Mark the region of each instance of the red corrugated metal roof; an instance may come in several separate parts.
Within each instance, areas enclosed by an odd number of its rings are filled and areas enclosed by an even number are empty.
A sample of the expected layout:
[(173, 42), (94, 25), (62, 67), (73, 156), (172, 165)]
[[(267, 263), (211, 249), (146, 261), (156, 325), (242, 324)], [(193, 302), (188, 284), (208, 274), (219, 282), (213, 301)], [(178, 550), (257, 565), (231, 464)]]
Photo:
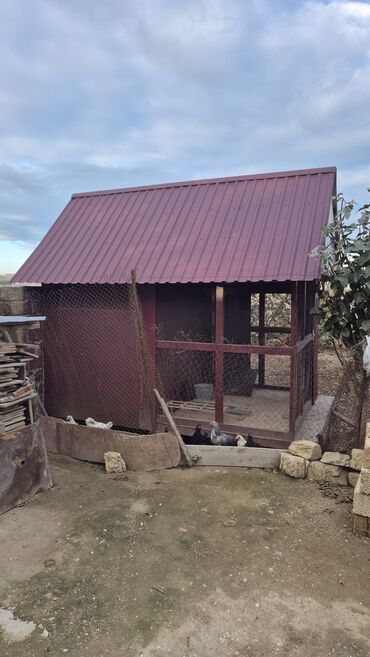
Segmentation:
[(129, 280), (131, 270), (136, 270), (137, 283), (207, 282), (311, 280), (319, 275), (319, 258), (308, 258), (308, 254), (320, 241), (320, 228), (327, 223), (332, 195), (335, 191), (336, 168), (325, 168), (186, 182), (75, 194), (39, 245), (13, 278), (13, 282), (60, 283), (121, 283)]

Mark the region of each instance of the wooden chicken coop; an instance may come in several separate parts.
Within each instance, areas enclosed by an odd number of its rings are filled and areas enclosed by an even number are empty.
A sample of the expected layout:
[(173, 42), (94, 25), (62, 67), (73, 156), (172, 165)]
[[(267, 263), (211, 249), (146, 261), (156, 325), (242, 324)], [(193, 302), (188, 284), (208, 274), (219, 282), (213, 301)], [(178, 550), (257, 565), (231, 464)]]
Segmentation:
[(317, 333), (311, 311), (315, 304), (315, 286), (320, 273), (319, 258), (308, 254), (322, 242), (320, 228), (332, 220), (337, 171), (333, 167), (167, 184), (74, 195), (45, 238), (15, 276), (13, 281), (42, 284), (35, 292), (46, 320), (44, 330), (45, 404), (49, 414), (62, 418), (69, 414), (80, 420), (90, 416), (102, 422), (112, 421), (116, 427), (144, 430), (162, 429), (166, 421), (154, 404), (153, 387), (159, 386), (183, 435), (191, 435), (198, 423), (207, 431), (213, 418), (229, 433), (251, 434), (260, 445), (283, 447), (289, 444), (308, 408), (317, 398)]

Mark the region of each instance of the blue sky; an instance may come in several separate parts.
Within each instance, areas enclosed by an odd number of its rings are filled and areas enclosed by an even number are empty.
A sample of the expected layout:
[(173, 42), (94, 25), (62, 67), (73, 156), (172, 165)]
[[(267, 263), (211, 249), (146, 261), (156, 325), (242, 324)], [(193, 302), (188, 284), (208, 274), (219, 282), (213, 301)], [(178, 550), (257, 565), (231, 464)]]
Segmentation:
[(275, 0), (83, 0), (0, 0), (0, 273), (14, 272), (44, 235), (73, 192), (186, 179), (332, 165), (338, 166), (338, 189), (361, 203), (368, 200), (366, 190), (370, 185), (370, 2)]

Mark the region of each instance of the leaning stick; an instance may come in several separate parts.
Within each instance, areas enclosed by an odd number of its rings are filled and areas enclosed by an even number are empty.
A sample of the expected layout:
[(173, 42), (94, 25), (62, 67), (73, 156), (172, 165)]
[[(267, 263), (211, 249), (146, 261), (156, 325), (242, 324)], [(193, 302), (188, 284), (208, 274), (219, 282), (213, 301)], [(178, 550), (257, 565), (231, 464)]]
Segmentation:
[(154, 389), (154, 392), (161, 407), (178, 441), (181, 451), (185, 458), (186, 462), (189, 467), (192, 465), (192, 461), (185, 444), (180, 433), (179, 432), (177, 427), (165, 401), (159, 393), (157, 389)]

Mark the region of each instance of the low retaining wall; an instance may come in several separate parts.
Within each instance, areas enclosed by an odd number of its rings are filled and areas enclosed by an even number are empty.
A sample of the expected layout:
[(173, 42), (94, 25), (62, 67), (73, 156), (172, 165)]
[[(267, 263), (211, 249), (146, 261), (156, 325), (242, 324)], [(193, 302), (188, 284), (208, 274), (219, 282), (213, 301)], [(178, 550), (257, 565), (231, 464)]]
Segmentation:
[(281, 455), (286, 450), (270, 448), (239, 447), (227, 446), (201, 445), (187, 445), (187, 449), (190, 455), (194, 460), (195, 464), (201, 466), (208, 466), (260, 468), (278, 468)]
[(338, 452), (331, 452), (327, 451), (322, 454), (321, 447), (316, 443), (306, 440), (301, 440), (292, 442), (287, 453), (281, 456), (280, 468), (282, 473), (294, 478), (307, 478), (317, 482), (324, 482), (331, 485), (342, 486), (350, 486), (355, 487), (360, 473), (363, 455), (363, 450), (357, 449), (353, 449), (349, 455)]
[(353, 528), (354, 532), (370, 537), (370, 422), (367, 425), (366, 437), (359, 477), (354, 491), (353, 510)]
[(101, 429), (76, 425), (51, 417), (43, 417), (38, 420), (43, 430), (47, 451), (71, 457), (76, 459), (104, 464), (104, 453), (111, 451), (121, 453), (128, 469), (136, 471), (148, 471), (175, 467), (179, 465), (181, 456), (178, 442), (174, 434), (170, 432), (145, 435), (128, 434), (108, 429)]

